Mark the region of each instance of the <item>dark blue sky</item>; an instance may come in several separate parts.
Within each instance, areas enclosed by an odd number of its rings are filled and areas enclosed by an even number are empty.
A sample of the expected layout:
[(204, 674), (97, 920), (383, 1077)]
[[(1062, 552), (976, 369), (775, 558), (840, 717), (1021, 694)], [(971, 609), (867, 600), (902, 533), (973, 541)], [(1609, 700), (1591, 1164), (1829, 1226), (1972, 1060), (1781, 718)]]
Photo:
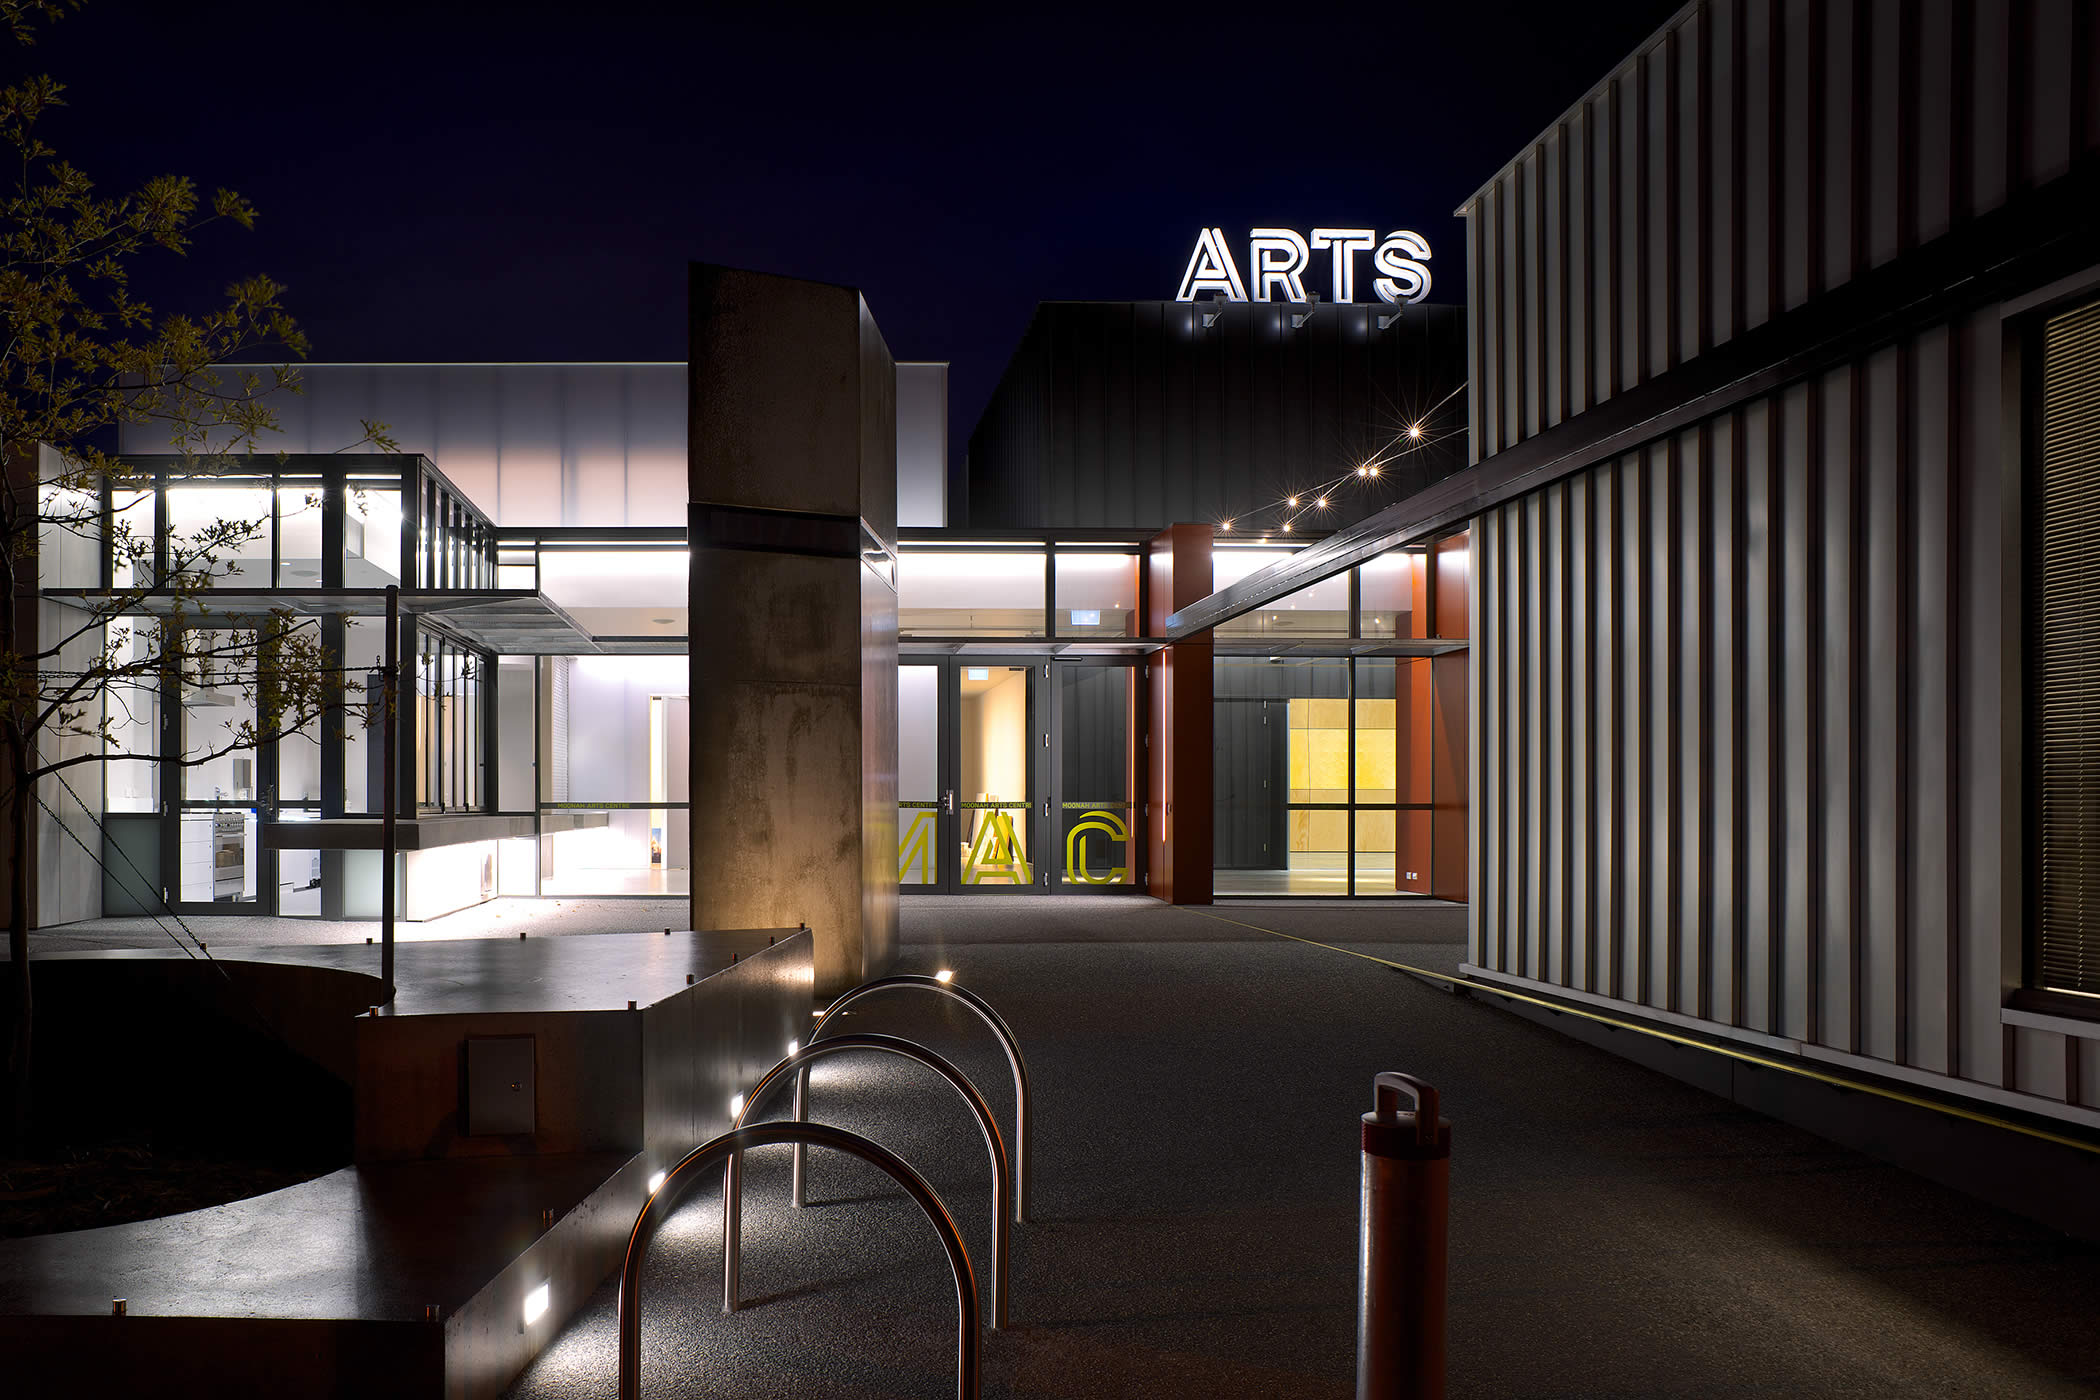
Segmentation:
[(44, 137), (107, 188), (169, 170), (242, 191), (263, 211), (255, 233), (213, 231), (185, 264), (163, 260), (143, 286), (174, 307), (244, 271), (278, 278), (321, 360), (599, 360), (684, 358), (684, 264), (697, 258), (860, 286), (898, 358), (950, 360), (957, 452), (1039, 300), (1171, 297), (1199, 227), (1356, 225), (1419, 230), (1434, 246), (1435, 301), (1463, 299), (1463, 241), (1451, 209), (1677, 7), (1675, 0), (1593, 4), (1470, 3), (1011, 10), (798, 9), (790, 6), (307, 3), (179, 5), (96, 0), (11, 59), (67, 81), (73, 108), (48, 118)]

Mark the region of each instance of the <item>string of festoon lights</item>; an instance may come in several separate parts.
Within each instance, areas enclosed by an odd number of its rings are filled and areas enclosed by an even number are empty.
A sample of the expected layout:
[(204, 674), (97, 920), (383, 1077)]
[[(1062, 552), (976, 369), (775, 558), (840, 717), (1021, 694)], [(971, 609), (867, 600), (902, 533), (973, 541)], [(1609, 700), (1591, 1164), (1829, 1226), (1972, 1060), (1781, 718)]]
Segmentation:
[(1314, 518), (1334, 507), (1337, 494), (1359, 483), (1366, 487), (1383, 477), (1384, 469), (1400, 459), (1461, 434), (1464, 429), (1436, 432), (1431, 421), (1439, 410), (1465, 389), (1463, 383), (1400, 431), (1382, 448), (1352, 468), (1331, 479), (1290, 493), (1218, 522), (1220, 531), (1240, 535), (1257, 534), (1260, 543), (1268, 544), (1270, 535), (1291, 535), (1308, 516)]

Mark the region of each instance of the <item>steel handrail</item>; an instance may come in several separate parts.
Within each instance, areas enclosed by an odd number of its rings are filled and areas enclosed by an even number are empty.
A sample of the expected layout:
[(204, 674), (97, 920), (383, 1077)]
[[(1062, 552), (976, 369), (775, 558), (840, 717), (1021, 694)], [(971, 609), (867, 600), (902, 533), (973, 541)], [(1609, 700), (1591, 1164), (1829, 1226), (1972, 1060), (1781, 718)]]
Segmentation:
[[(949, 1062), (916, 1043), (888, 1035), (867, 1034), (834, 1037), (802, 1047), (777, 1064), (749, 1092), (731, 1127), (741, 1127), (769, 1088), (787, 1072), (805, 1073), (812, 1059), (858, 1050), (871, 1050), (900, 1055), (926, 1066), (948, 1080), (975, 1114), (990, 1156), (993, 1173), (992, 1276), (990, 1299), (991, 1328), (998, 1330), (1006, 1327), (1009, 1290), (1008, 1156), (991, 1109), (975, 1086)], [(740, 1306), (741, 1230), (741, 1153), (731, 1153), (724, 1170), (724, 1313), (735, 1313)]]
[[(977, 1014), (999, 1038), (1011, 1067), (1016, 1095), (1016, 1138), (1014, 1150), (1014, 1221), (1026, 1223), (1029, 1198), (1030, 1126), (1031, 1118), (1027, 1069), (1016, 1039), (1002, 1016), (979, 996), (963, 987), (929, 976), (908, 974), (875, 980), (846, 991), (827, 1008), (810, 1033), (810, 1042), (816, 1042), (831, 1019), (849, 1004), (869, 994), (896, 988), (918, 988), (931, 990), (961, 1002)], [(795, 1149), (790, 1201), (798, 1208), (806, 1204), (804, 1151)], [(810, 1081), (806, 1065), (797, 1075), (795, 1118), (806, 1119)]]
[(981, 1337), (973, 1271), (957, 1225), (931, 1186), (910, 1166), (886, 1148), (840, 1128), (807, 1122), (777, 1121), (736, 1128), (694, 1149), (667, 1172), (663, 1184), (647, 1200), (633, 1227), (622, 1268), (618, 1310), (619, 1400), (638, 1400), (640, 1339), (639, 1272), (649, 1243), (697, 1175), (728, 1155), (776, 1144), (811, 1144), (855, 1155), (884, 1171), (917, 1202), (937, 1231), (952, 1267), (959, 1309), (956, 1394), (959, 1400), (978, 1400)]

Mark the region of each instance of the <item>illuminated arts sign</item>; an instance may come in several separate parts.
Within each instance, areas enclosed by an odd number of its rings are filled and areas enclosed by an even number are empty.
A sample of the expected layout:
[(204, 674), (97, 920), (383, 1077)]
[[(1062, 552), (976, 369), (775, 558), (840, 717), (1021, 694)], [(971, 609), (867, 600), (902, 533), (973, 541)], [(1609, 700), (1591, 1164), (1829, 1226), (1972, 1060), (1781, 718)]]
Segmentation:
[(1430, 248), (1421, 235), (1405, 230), (1392, 232), (1380, 240), (1373, 230), (1364, 228), (1314, 228), (1308, 236), (1285, 228), (1254, 228), (1249, 235), (1247, 260), (1252, 277), (1245, 282), (1220, 227), (1201, 230), (1175, 300), (1187, 303), (1209, 293), (1233, 302), (1309, 301), (1304, 279), (1315, 251), (1327, 251), (1331, 265), (1330, 301), (1355, 302), (1357, 256), (1368, 252), (1375, 275), (1371, 285), (1378, 299), (1388, 303), (1418, 303), (1427, 298), (1431, 287)]

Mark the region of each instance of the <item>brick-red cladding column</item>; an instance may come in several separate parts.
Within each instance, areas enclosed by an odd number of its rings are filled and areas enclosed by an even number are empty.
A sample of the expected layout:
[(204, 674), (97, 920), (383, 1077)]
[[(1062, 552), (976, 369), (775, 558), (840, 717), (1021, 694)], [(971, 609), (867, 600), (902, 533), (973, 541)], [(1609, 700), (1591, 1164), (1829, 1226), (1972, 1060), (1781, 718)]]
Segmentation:
[[(1212, 637), (1207, 633), (1166, 647), (1153, 655), (1150, 694), (1150, 799), (1146, 818), (1151, 894), (1173, 904), (1211, 903), (1213, 850)], [(1148, 591), (1147, 636), (1163, 635), (1166, 617), (1212, 592), (1212, 526), (1180, 523), (1157, 535), (1147, 546)]]
[[(1430, 894), (1440, 898), (1462, 902), (1468, 900), (1468, 758), (1469, 660), (1467, 652), (1455, 651), (1435, 657), (1430, 661), (1432, 694), (1431, 753), (1432, 797)], [(1438, 541), (1434, 547), (1436, 578), (1436, 614), (1431, 623), (1432, 636), (1463, 639), (1469, 632), (1469, 537), (1463, 534)]]

